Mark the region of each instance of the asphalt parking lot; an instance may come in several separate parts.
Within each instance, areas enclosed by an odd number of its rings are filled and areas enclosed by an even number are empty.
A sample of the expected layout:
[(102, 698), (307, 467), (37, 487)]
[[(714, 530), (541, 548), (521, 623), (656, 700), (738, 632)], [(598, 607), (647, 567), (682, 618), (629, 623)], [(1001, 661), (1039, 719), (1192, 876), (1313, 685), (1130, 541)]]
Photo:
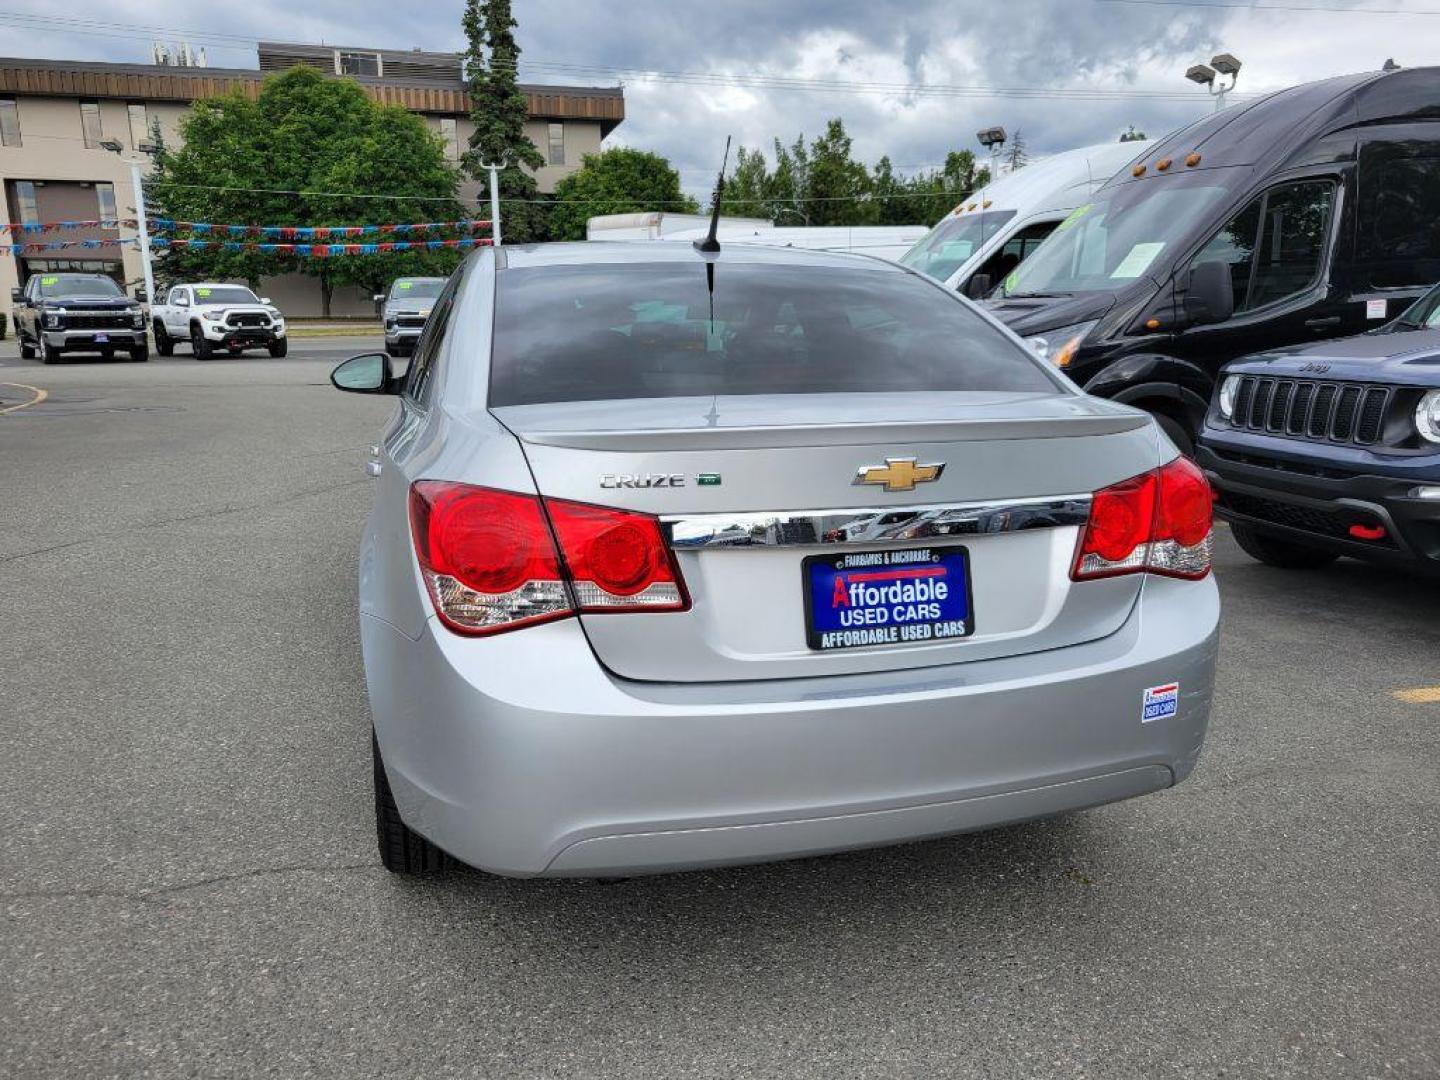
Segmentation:
[(1440, 685), (1440, 585), (1348, 561), (1320, 573), (1285, 573), (1250, 562), (1221, 529), (1217, 568), (1226, 606), (1217, 703), (1206, 753), (1193, 779), (1173, 791), (1068, 817), (935, 842), (785, 864), (617, 882), (511, 881), (469, 872), (407, 883), (379, 868), (371, 813), (368, 723), (355, 616), (356, 544), (369, 493), (362, 466), (391, 403), (330, 390), (329, 364), (379, 339), (297, 341), (290, 357), (43, 365), (18, 360), (13, 339), (0, 344), (0, 786), (9, 810), (0, 838), (0, 1074), (11, 1076), (748, 1076), (1433, 1077), (1440, 1074), (1440, 702), (1403, 692)]

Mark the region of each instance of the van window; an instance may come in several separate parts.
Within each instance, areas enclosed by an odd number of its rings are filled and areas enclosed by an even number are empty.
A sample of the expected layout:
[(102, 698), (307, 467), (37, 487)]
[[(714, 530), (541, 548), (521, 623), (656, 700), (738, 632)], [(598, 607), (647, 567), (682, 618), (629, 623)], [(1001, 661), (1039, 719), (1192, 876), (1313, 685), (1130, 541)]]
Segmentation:
[(1391, 160), (1379, 169), (1375, 181), (1376, 192), (1372, 220), (1367, 231), (1372, 265), (1369, 283), (1375, 287), (1399, 287), (1428, 284), (1440, 279), (1440, 157)]
[(947, 216), (900, 258), (902, 264), (937, 280), (944, 281), (964, 264), (985, 242), (996, 234), (1002, 225), (1016, 215), (1016, 210), (994, 210), (976, 214)]
[(1059, 219), (1029, 224), (1005, 242), (1000, 249), (991, 255), (976, 273), (989, 275), (992, 285), (997, 285), (1036, 250), (1060, 223)]
[(1296, 294), (1310, 287), (1319, 275), (1326, 242), (1335, 187), (1331, 180), (1298, 182), (1274, 188), (1255, 199), (1220, 229), (1190, 262), (1191, 268), (1204, 262), (1223, 261), (1231, 266), (1236, 312), (1254, 310)]

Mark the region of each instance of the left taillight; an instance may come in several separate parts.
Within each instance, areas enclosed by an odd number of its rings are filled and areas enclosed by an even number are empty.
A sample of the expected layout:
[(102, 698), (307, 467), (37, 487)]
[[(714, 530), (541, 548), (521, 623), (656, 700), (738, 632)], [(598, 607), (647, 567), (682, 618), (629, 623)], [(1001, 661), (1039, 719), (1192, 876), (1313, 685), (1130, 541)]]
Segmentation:
[(1078, 545), (1071, 576), (1074, 581), (1143, 572), (1190, 579), (1204, 578), (1210, 571), (1212, 555), (1213, 493), (1201, 470), (1183, 456), (1158, 469), (1128, 479), (1094, 493), (1089, 520)]
[(688, 609), (688, 597), (656, 518), (635, 513), (444, 481), (417, 481), (410, 490), (411, 528), (420, 569), (438, 616), (449, 629), (468, 635), (494, 634), (561, 618), (577, 612), (675, 611)]

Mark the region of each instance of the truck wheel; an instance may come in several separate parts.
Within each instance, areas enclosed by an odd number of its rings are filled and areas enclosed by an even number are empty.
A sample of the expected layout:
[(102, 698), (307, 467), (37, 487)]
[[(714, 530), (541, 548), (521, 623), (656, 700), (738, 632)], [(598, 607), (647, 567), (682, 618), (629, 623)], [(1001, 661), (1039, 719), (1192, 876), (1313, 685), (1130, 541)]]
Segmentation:
[(288, 352), (288, 339), (281, 339), (269, 342), (268, 349), (269, 355), (273, 358), (281, 358), (286, 356)]
[(1322, 549), (1286, 541), (1244, 525), (1232, 523), (1232, 532), (1239, 546), (1254, 559), (1271, 566), (1287, 569), (1315, 569), (1328, 565), (1337, 559), (1338, 555)]
[(391, 873), (412, 875), (451, 869), (456, 865), (454, 859), (404, 824), (399, 814), (386, 774), (378, 743), (372, 731), (372, 751), (377, 838), (382, 865)]
[(48, 365), (58, 363), (60, 359), (61, 354), (60, 350), (52, 346), (46, 342), (42, 342), (41, 347), (41, 358), (43, 363)]
[(36, 354), (34, 346), (28, 343), (25, 339), (22, 331), (19, 334), (19, 351), (22, 359), (34, 359)]
[(199, 360), (208, 360), (212, 354), (212, 349), (198, 324), (191, 325), (190, 338), (195, 357)]
[(174, 342), (168, 333), (163, 322), (157, 319), (154, 323), (153, 329), (156, 351), (161, 357), (171, 357), (174, 352)]
[(129, 357), (132, 362), (147, 362), (149, 358), (149, 351), (148, 344), (143, 343), (133, 347), (129, 350)]

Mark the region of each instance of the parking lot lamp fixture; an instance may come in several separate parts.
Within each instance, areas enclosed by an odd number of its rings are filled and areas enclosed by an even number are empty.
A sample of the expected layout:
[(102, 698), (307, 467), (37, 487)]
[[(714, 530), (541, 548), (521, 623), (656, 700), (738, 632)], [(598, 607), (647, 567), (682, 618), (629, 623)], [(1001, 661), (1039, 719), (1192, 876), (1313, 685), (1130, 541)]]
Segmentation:
[(1224, 105), (1225, 95), (1235, 87), (1242, 64), (1238, 58), (1228, 53), (1220, 53), (1211, 58), (1210, 64), (1194, 64), (1184, 73), (1187, 79), (1206, 88), (1215, 101), (1215, 111), (1219, 111)]

